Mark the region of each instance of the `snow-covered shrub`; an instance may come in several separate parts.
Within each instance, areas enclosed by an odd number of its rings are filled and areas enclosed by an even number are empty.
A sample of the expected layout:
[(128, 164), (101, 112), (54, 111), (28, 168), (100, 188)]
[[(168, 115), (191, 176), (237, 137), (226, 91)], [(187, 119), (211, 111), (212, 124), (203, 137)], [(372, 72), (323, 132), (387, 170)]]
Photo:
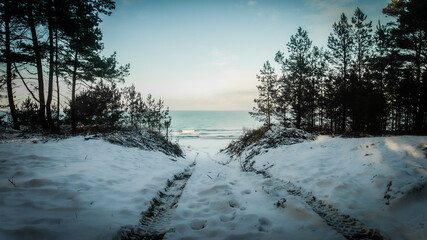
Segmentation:
[(121, 145), (128, 147), (136, 147), (144, 150), (155, 151), (159, 151), (168, 155), (182, 157), (183, 153), (179, 145), (170, 141), (165, 137), (158, 132), (145, 130), (144, 129), (137, 131), (126, 131), (124, 130), (107, 133), (104, 134), (104, 138), (111, 143)]
[(273, 125), (269, 127), (264, 126), (257, 129), (245, 130), (243, 135), (238, 139), (231, 142), (226, 148), (221, 151), (233, 157), (240, 157), (245, 151), (245, 155), (246, 160), (248, 160), (262, 152), (268, 151), (269, 148), (275, 148), (282, 145), (289, 145), (299, 143), (308, 140), (314, 140), (315, 135), (309, 133), (299, 129), (293, 128), (284, 128), (283, 126)]

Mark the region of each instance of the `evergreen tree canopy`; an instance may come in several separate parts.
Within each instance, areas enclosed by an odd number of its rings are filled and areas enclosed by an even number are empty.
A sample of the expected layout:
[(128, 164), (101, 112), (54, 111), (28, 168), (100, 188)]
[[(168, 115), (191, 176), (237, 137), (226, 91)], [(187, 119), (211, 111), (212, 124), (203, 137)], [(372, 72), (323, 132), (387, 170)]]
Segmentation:
[(253, 100), (257, 106), (253, 108), (253, 112), (250, 112), (250, 115), (256, 119), (264, 122), (266, 126), (270, 126), (272, 117), (274, 110), (274, 106), (273, 99), (276, 94), (277, 90), (277, 76), (274, 71), (274, 68), (270, 64), (268, 60), (263, 66), (257, 78), (260, 84), (257, 86), (259, 94), (258, 98)]

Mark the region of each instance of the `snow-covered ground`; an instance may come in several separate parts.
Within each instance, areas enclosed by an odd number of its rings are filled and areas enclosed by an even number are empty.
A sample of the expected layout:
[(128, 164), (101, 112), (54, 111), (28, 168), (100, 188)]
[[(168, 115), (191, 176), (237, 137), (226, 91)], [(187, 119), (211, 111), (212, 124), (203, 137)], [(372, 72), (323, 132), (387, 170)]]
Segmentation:
[(228, 155), (216, 153), (228, 144), (229, 140), (199, 139), (180, 139), (187, 158), (175, 158), (160, 153), (113, 145), (102, 140), (93, 139), (85, 141), (83, 137), (75, 137), (65, 140), (36, 143), (20, 141), (0, 144), (0, 239), (111, 239), (121, 226), (138, 224), (141, 212), (148, 208), (151, 200), (173, 175), (181, 172), (195, 161), (197, 161), (175, 208), (163, 216), (168, 218), (160, 229), (168, 229), (164, 239), (344, 239), (343, 234), (327, 224), (313, 203), (282, 186), (290, 181), (293, 187), (299, 187), (311, 197), (323, 200), (342, 213), (357, 219), (368, 227), (378, 229), (384, 237), (394, 239), (427, 239), (427, 190), (425, 186), (427, 177), (427, 137), (416, 136), (362, 138), (348, 139), (320, 136), (314, 141), (270, 149), (252, 158), (254, 168), (260, 170), (266, 169), (271, 178), (250, 172), (241, 172), (240, 161), (230, 161)]
[(290, 181), (318, 198), (324, 200), (342, 212), (358, 219), (369, 226), (380, 230), (381, 234), (392, 239), (427, 239), (427, 146), (427, 137), (421, 136), (378, 137), (366, 138), (333, 138), (325, 136), (319, 136), (315, 141), (280, 147), (269, 151), (253, 158), (255, 169), (264, 169), (269, 167), (267, 171), (274, 177), (286, 181)]
[(240, 164), (235, 161), (225, 165), (220, 164), (229, 162), (229, 157), (223, 154), (217, 154), (218, 150), (225, 147), (229, 141), (219, 140), (204, 140), (191, 139), (187, 140), (181, 140), (180, 144), (184, 146), (188, 157), (196, 159), (197, 163), (193, 175), (189, 180), (171, 222), (171, 227), (175, 230), (166, 234), (165, 239), (345, 239), (341, 235), (327, 225), (310, 207), (297, 197), (287, 197), (286, 207), (276, 206), (281, 197), (274, 194), (266, 194), (267, 188), (271, 187), (270, 180), (254, 173), (240, 171)]
[(75, 137), (63, 140), (33, 143), (31, 139), (24, 141), (13, 141), (9, 140), (0, 144), (0, 239), (111, 239), (122, 225), (135, 224), (139, 221), (140, 213), (148, 208), (150, 201), (165, 184), (167, 180), (191, 164), (190, 160), (168, 156), (162, 153), (118, 146), (99, 139), (85, 141), (83, 137)]

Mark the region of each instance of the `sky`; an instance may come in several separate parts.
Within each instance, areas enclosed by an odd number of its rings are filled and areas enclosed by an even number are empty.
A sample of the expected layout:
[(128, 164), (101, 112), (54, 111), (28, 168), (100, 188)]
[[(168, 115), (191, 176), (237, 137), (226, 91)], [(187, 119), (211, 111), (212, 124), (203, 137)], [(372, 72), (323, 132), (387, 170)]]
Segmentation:
[(275, 52), (279, 51), (286, 52), (286, 44), (299, 26), (308, 31), (309, 36), (315, 46), (326, 47), (328, 36), (332, 30), (332, 23), (339, 21), (339, 15), (344, 12), (350, 19), (357, 5), (375, 25), (380, 20), (384, 23), (391, 20), (384, 17), (381, 11), (390, 0), (196, 0), (116, 0), (116, 7), (111, 16), (105, 16), (101, 25), (104, 44), (104, 54), (109, 55), (116, 51), (118, 61), (122, 64), (131, 63), (130, 76), (126, 78), (126, 85), (134, 84), (137, 90), (146, 96), (149, 92), (156, 98), (161, 98), (171, 110), (251, 110), (254, 106), (253, 99), (258, 96), (256, 75), (266, 61), (270, 61), (280, 75), (280, 67), (274, 61)]

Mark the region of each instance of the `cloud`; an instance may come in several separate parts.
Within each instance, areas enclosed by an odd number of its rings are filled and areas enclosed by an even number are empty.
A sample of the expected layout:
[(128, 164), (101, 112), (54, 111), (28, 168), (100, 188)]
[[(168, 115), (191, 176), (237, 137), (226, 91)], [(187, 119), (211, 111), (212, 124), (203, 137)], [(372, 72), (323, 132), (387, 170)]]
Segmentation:
[(248, 6), (255, 6), (257, 3), (257, 1), (253, 0), (249, 1), (247, 3)]
[(220, 66), (220, 67), (229, 65), (238, 58), (237, 57), (237, 56), (224, 53), (224, 52), (215, 49), (211, 51), (211, 55), (213, 59), (213, 60), (211, 63), (211, 65), (216, 66)]
[(304, 0), (304, 4), (306, 8), (306, 14), (302, 17), (309, 23), (305, 27), (309, 32), (309, 37), (314, 40), (314, 44), (324, 46), (326, 47), (327, 38), (332, 29), (333, 22), (339, 22), (341, 13), (345, 13), (350, 23), (356, 7), (359, 7), (367, 16), (367, 21), (373, 20), (372, 21), (374, 25), (379, 19), (382, 22), (387, 22), (381, 11), (384, 6), (386, 5), (389, 0), (378, 0), (374, 1), (368, 0)]
[(356, 0), (307, 0), (305, 1), (309, 6), (318, 8), (319, 9), (332, 8), (345, 6), (352, 5), (358, 1)]
[(342, 12), (348, 13), (350, 11), (354, 11), (354, 9), (357, 3), (357, 0), (305, 0), (306, 5), (314, 10), (315, 14), (307, 16), (309, 17), (313, 17), (319, 20), (319, 19), (324, 20), (335, 19), (339, 20), (339, 17)]
[(368, 15), (368, 19), (382, 17), (381, 9), (386, 6), (388, 0), (375, 1), (361, 0), (305, 0), (305, 5), (312, 9), (313, 14), (310, 16), (323, 20), (327, 20), (334, 19), (335, 21), (339, 21), (339, 16), (344, 12), (350, 20), (353, 15), (356, 7), (360, 7), (363, 12)]

